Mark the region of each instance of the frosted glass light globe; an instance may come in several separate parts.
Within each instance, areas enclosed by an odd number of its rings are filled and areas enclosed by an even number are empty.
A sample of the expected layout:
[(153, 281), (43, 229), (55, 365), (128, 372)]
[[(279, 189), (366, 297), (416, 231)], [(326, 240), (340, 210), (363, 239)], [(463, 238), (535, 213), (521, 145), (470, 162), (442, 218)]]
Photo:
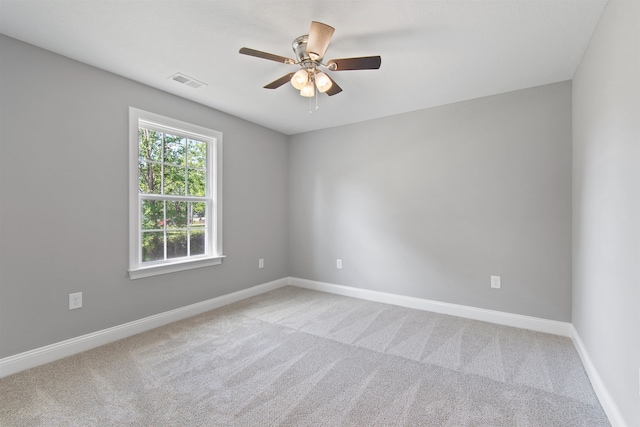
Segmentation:
[(304, 88), (307, 84), (309, 80), (309, 76), (307, 71), (304, 69), (300, 69), (302, 70), (298, 70), (292, 77), (291, 80), (291, 84), (298, 90), (300, 90)]
[(304, 97), (313, 97), (315, 93), (315, 90), (314, 86), (313, 81), (308, 81), (308, 82), (300, 91), (300, 95)]
[(315, 80), (316, 88), (317, 86), (319, 92), (323, 93), (330, 89), (332, 86), (332, 82), (330, 78), (324, 73), (322, 72), (318, 72), (315, 76)]

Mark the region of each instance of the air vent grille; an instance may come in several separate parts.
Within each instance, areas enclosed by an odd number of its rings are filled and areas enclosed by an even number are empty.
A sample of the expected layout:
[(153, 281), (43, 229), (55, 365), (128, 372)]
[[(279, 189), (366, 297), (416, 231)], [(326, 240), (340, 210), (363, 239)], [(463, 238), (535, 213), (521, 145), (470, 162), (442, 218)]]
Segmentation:
[(169, 77), (171, 79), (181, 84), (183, 84), (193, 88), (198, 88), (202, 86), (206, 86), (206, 83), (201, 82), (195, 79), (185, 75), (181, 73), (177, 73)]

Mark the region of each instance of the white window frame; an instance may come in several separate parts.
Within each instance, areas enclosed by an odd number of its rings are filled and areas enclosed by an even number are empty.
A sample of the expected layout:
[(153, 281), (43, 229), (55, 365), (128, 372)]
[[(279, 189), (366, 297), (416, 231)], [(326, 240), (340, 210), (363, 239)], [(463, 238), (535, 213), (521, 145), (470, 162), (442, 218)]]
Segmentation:
[[(134, 279), (221, 264), (223, 258), (222, 241), (222, 133), (218, 131), (131, 107), (129, 111), (129, 278)], [(141, 216), (142, 200), (146, 197), (139, 192), (139, 130), (141, 126), (202, 141), (207, 143), (206, 204), (207, 237), (205, 243), (205, 254), (173, 259), (142, 263), (141, 246), (142, 233)], [(188, 196), (184, 201), (191, 201)]]

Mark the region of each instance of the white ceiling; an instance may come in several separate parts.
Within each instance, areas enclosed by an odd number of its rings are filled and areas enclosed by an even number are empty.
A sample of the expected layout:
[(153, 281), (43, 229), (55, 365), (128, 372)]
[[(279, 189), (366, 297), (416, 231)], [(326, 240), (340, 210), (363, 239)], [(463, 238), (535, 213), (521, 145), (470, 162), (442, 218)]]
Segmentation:
[[(415, 1), (395, 0), (378, 1), (328, 0), (173, 0), (0, 0), (0, 32), (9, 36), (288, 134), (292, 134), (350, 123), (550, 83), (571, 79), (606, 4), (606, 0), (470, 0)], [(307, 33), (312, 19), (328, 24), (336, 29), (325, 59), (378, 55), (383, 56), (380, 70), (345, 71), (330, 73), (344, 91), (331, 97), (321, 94), (318, 110), (309, 115), (309, 103), (289, 83), (275, 90), (262, 89), (264, 85), (296, 69), (292, 66), (238, 54), (240, 47), (247, 47), (287, 57), (294, 57), (291, 47), (294, 38)], [(208, 85), (196, 90), (167, 78), (179, 71)]]

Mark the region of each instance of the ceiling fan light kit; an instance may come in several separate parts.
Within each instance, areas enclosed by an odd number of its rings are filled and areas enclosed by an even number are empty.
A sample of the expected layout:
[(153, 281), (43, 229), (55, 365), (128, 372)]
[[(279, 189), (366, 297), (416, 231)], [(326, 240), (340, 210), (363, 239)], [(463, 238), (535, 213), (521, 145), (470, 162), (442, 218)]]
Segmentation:
[(283, 85), (288, 81), (299, 91), (301, 96), (309, 98), (315, 96), (316, 91), (332, 96), (342, 91), (338, 84), (328, 75), (319, 69), (330, 71), (360, 70), (369, 69), (379, 69), (381, 64), (381, 56), (360, 57), (330, 60), (326, 65), (322, 61), (335, 30), (330, 26), (316, 21), (312, 21), (310, 30), (308, 35), (299, 36), (293, 41), (292, 46), (296, 60), (244, 47), (240, 49), (239, 53), (291, 65), (297, 65), (301, 67), (297, 72), (288, 74), (264, 86), (268, 89), (275, 89)]
[(331, 88), (333, 84), (330, 78), (324, 73), (320, 71), (314, 70), (301, 69), (292, 76), (290, 81), (293, 87), (300, 91), (301, 96), (310, 97), (314, 95), (314, 84), (319, 93), (325, 93)]

